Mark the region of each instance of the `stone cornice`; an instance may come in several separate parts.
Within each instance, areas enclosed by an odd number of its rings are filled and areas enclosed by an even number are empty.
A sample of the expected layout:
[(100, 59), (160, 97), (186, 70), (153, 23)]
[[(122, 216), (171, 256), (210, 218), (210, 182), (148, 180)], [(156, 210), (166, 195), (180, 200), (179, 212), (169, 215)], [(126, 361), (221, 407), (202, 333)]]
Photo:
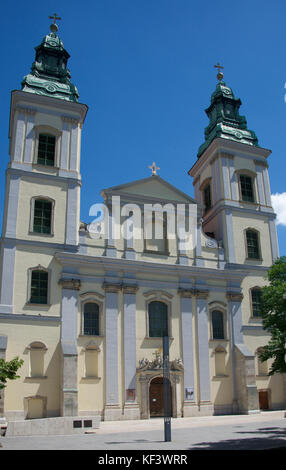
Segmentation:
[(107, 293), (117, 293), (121, 290), (122, 286), (120, 283), (108, 283), (104, 282), (102, 286), (103, 290)]
[(190, 298), (194, 296), (194, 289), (189, 289), (179, 288), (178, 290), (178, 294), (181, 295), (182, 298)]
[(226, 295), (227, 300), (231, 301), (232, 302), (241, 302), (243, 298), (243, 294), (242, 293), (232, 292), (228, 292)]
[(194, 295), (198, 298), (203, 299), (207, 299), (208, 295), (209, 295), (209, 291), (207, 290), (202, 290), (194, 289)]
[(63, 122), (67, 122), (69, 123), (78, 125), (79, 124), (79, 120), (75, 118), (68, 116), (61, 116), (61, 118)]
[(92, 256), (79, 253), (57, 252), (54, 257), (64, 266), (80, 266), (104, 269), (107, 271), (120, 271), (137, 274), (143, 272), (150, 274), (161, 274), (162, 270), (171, 276), (175, 275), (184, 277), (189, 276), (194, 276), (207, 280), (214, 276), (218, 276), (222, 280), (229, 280), (231, 279), (241, 281), (250, 271), (245, 269), (243, 265), (239, 265), (239, 269), (229, 269), (221, 270), (210, 268), (195, 266), (189, 266), (174, 264), (167, 264), (155, 262), (149, 262), (138, 260), (128, 260), (121, 258), (109, 258), (105, 256)]
[(59, 285), (61, 285), (63, 289), (80, 290), (81, 286), (81, 282), (80, 279), (67, 279), (63, 278), (59, 280)]
[(122, 288), (123, 293), (126, 294), (136, 294), (137, 290), (138, 290), (138, 286), (136, 285), (123, 285)]
[(189, 171), (188, 174), (193, 177), (197, 176), (197, 172), (202, 170), (204, 165), (205, 165), (210, 157), (213, 158), (216, 152), (224, 152), (226, 153), (231, 152), (235, 156), (241, 156), (252, 159), (256, 157), (257, 161), (260, 158), (265, 159), (271, 154), (271, 150), (260, 147), (253, 146), (243, 143), (225, 139), (223, 138), (215, 138), (205, 150), (199, 159), (197, 159), (193, 166)]
[(27, 314), (7, 313), (0, 313), (0, 319), (16, 322), (18, 321), (21, 322), (28, 322), (33, 321), (38, 322), (36, 321), (43, 322), (54, 322), (58, 323), (62, 321), (60, 317), (44, 315), (35, 314), (35, 315), (31, 314)]
[(36, 113), (36, 109), (20, 106), (16, 106), (16, 111), (18, 111), (18, 112), (30, 115), (35, 115)]

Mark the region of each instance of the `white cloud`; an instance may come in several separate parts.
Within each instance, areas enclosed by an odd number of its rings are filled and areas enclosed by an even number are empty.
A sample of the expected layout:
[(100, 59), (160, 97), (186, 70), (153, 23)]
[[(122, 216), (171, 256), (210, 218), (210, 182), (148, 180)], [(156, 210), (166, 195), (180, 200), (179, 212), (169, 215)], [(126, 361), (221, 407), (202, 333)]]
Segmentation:
[(275, 212), (277, 214), (277, 218), (276, 221), (277, 225), (281, 225), (286, 226), (286, 192), (282, 193), (278, 193), (271, 195), (272, 204)]

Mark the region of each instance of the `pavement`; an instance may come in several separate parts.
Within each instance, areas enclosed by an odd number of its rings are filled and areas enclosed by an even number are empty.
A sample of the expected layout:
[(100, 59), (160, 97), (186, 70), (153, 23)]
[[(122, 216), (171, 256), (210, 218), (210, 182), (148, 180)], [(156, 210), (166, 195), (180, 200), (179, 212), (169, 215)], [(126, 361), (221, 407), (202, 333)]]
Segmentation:
[(286, 422), (285, 411), (269, 411), (251, 415), (210, 416), (171, 419), (172, 442), (164, 442), (164, 418), (156, 418), (148, 420), (120, 421), (100, 422), (100, 428), (82, 435), (57, 436), (53, 435), (43, 436), (29, 436), (1, 437), (0, 441), (2, 445), (1, 450), (104, 450), (108, 451), (137, 450), (147, 451), (152, 450), (172, 451), (179, 450), (249, 450), (286, 449)]

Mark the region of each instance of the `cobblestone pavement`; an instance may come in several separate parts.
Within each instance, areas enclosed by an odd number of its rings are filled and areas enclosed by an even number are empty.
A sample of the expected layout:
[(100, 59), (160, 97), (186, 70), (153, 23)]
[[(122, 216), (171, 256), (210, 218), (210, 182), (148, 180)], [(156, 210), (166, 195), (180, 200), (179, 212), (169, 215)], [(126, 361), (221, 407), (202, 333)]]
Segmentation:
[(41, 436), (1, 437), (2, 450), (81, 450), (107, 450), (112, 451), (135, 450), (257, 450), (279, 448), (286, 448), (286, 419), (283, 411), (263, 412), (259, 414), (251, 415), (225, 416), (215, 416), (194, 418), (172, 419), (172, 442), (164, 442), (164, 421), (160, 418), (149, 420), (113, 422), (101, 422), (100, 428), (88, 434), (67, 436), (57, 436), (53, 435)]

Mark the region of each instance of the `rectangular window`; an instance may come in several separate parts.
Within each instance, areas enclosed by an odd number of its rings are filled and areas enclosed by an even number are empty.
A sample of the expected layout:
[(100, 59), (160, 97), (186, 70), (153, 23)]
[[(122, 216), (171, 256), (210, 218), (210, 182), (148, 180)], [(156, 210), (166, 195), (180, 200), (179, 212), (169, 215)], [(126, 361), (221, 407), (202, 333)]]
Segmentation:
[(149, 305), (148, 309), (149, 319), (149, 337), (161, 337), (168, 336), (168, 316), (167, 305), (162, 302), (158, 301), (152, 301)]
[(254, 202), (253, 186), (251, 177), (246, 175), (240, 175), (240, 181), (241, 195), (242, 201), (250, 202)]
[(260, 313), (261, 307), (261, 290), (259, 289), (252, 289), (251, 293), (252, 301), (252, 315), (255, 317), (261, 317), (261, 311)]
[(55, 152), (56, 140), (55, 136), (54, 136), (47, 134), (39, 134), (38, 150), (37, 163), (40, 164), (47, 166), (54, 166), (55, 160)]
[(247, 257), (250, 259), (260, 259), (258, 236), (257, 232), (250, 230), (249, 229), (246, 233), (247, 249)]
[(34, 202), (34, 211), (33, 228), (33, 232), (51, 234), (51, 226), (52, 208), (52, 204), (50, 201), (37, 199)]
[(41, 304), (47, 304), (48, 298), (48, 272), (39, 270), (34, 270), (32, 271), (31, 280), (31, 292), (30, 303)]

